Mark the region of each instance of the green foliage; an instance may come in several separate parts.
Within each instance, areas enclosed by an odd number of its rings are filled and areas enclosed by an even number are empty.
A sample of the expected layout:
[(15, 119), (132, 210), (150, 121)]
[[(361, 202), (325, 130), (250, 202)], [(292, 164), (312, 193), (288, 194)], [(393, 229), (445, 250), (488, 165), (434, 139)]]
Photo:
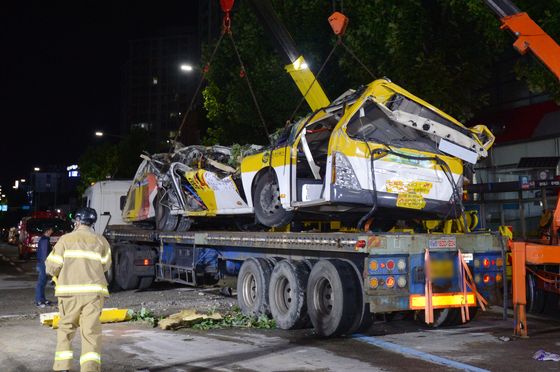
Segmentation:
[(193, 329), (205, 330), (221, 328), (249, 328), (270, 329), (276, 327), (275, 321), (269, 318), (265, 315), (260, 315), (259, 317), (243, 315), (239, 309), (235, 309), (224, 316), (222, 320), (217, 320), (207, 319), (192, 326)]
[(78, 190), (81, 195), (91, 184), (102, 180), (114, 178), (127, 179), (131, 179), (134, 175), (137, 168), (140, 163), (140, 155), (143, 151), (154, 152), (162, 150), (162, 147), (156, 143), (153, 135), (143, 130), (133, 130), (116, 144), (107, 142), (94, 146), (89, 147), (81, 157), (78, 162), (80, 169), (81, 179), (81, 183)]
[(116, 145), (106, 143), (101, 145), (89, 147), (79, 159), (78, 164), (80, 169), (81, 181), (78, 192), (81, 196), (87, 187), (93, 183), (102, 180), (113, 177), (116, 173), (118, 161), (118, 150)]
[[(513, 36), (499, 29), (500, 22), (481, 0), (420, 0), (398, 1), (374, 0), (345, 0), (344, 13), (349, 16), (350, 21), (344, 41), (373, 73), (375, 78), (387, 77), (411, 92), (461, 120), (470, 119), (488, 104), (488, 90), (498, 62), (514, 54), (512, 50)], [(274, 48), (271, 38), (256, 19), (247, 1), (242, 1), (233, 16), (232, 30), (266, 120), (269, 133), (283, 126), (302, 97), (283, 67), (286, 63), (282, 54)], [(211, 124), (205, 139), (206, 144), (256, 143), (266, 144), (267, 140), (255, 110), (245, 81), (239, 77), (239, 66), (230, 42), (226, 35), (208, 74), (208, 84), (204, 91), (204, 104)], [(331, 3), (320, 0), (272, 0), (273, 7), (291, 34), (299, 50), (305, 57), (315, 74), (336, 41), (326, 21), (332, 10)], [(319, 79), (324, 89), (331, 100), (348, 89), (371, 82), (373, 78), (340, 46)], [(520, 57), (515, 69), (517, 78), (525, 80), (532, 91), (547, 92), (556, 98), (560, 98), (560, 85), (550, 72), (532, 57)], [(537, 2), (526, 0), (518, 0), (517, 5), (524, 10), (556, 40), (560, 40), (560, 1)], [(214, 46), (209, 44), (206, 48), (206, 59)], [(309, 108), (304, 104), (298, 115), (304, 114)]]
[(135, 312), (134, 310), (129, 310), (128, 316), (129, 315), (131, 321), (143, 321), (148, 323), (154, 327), (157, 326), (159, 320), (160, 319), (155, 317), (154, 313), (150, 310), (143, 307), (142, 307), (140, 311)]

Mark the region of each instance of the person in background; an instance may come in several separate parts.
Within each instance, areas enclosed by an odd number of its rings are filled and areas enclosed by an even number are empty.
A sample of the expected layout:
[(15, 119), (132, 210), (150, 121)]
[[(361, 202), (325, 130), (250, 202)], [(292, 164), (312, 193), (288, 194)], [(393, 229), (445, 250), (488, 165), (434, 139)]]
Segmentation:
[(53, 234), (54, 230), (52, 227), (48, 227), (43, 233), (43, 234), (38, 242), (37, 251), (37, 264), (38, 278), (36, 286), (35, 295), (35, 305), (41, 308), (52, 305), (52, 302), (46, 299), (45, 294), (45, 288), (47, 283), (46, 264), (45, 266), (46, 259), (51, 250), (50, 241), (50, 236)]

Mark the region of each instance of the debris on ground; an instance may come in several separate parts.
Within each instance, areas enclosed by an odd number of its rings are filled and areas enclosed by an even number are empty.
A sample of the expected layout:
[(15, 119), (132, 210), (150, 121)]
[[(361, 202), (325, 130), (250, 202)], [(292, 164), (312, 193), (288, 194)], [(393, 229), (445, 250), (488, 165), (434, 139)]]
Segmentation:
[(500, 341), (507, 342), (511, 341), (511, 338), (506, 336), (502, 336), (498, 338)]
[(177, 329), (191, 327), (206, 320), (219, 321), (223, 319), (222, 315), (216, 312), (208, 314), (203, 314), (199, 313), (194, 309), (187, 309), (177, 313), (173, 314), (159, 321), (159, 328), (166, 330), (175, 330)]
[(210, 311), (207, 313), (200, 313), (195, 309), (187, 309), (169, 316), (159, 321), (159, 328), (166, 330), (176, 330), (182, 328), (191, 328), (200, 330), (204, 330), (224, 328), (253, 328), (268, 329), (276, 327), (275, 320), (269, 319), (266, 315), (256, 316), (251, 316), (243, 315), (238, 308), (228, 312), (224, 315), (214, 311)]
[(540, 349), (533, 355), (533, 359), (540, 361), (554, 361), (556, 362), (560, 361), (560, 355), (553, 353), (547, 352), (541, 349)]

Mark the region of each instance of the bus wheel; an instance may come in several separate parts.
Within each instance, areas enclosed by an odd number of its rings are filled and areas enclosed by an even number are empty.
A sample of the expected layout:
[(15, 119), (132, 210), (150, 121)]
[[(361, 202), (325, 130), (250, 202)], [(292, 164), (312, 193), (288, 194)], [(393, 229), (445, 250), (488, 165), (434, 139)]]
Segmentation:
[(253, 200), (255, 215), (258, 222), (266, 226), (273, 227), (279, 227), (284, 226), (291, 222), (294, 212), (285, 210), (281, 203), (280, 191), (277, 179), (273, 172), (274, 171), (267, 171), (258, 178), (253, 196)]

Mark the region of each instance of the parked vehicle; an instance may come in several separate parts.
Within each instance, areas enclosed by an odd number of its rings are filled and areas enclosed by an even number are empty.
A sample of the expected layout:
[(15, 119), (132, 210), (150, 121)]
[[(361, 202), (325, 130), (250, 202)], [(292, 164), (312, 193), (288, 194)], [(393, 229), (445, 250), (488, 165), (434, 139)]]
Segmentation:
[(37, 211), (39, 212), (34, 212), (29, 216), (22, 219), (19, 224), (18, 231), (19, 229), (18, 255), (20, 259), (29, 259), (31, 255), (36, 254), (39, 239), (47, 228), (52, 227), (54, 231), (50, 238), (51, 245), (55, 244), (60, 236), (72, 230), (72, 224), (61, 214), (56, 212), (46, 211)]

